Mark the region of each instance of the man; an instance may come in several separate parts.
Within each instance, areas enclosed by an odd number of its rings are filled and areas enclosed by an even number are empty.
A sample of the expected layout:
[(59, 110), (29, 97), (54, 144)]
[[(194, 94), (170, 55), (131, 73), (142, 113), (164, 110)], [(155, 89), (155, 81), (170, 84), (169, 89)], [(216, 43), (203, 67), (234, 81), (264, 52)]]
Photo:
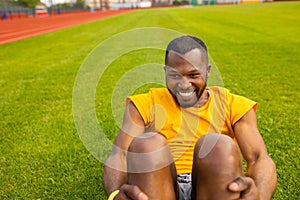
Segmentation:
[[(143, 200), (171, 200), (175, 199), (220, 200), (243, 199), (264, 200), (271, 199), (277, 182), (275, 165), (268, 155), (263, 141), (257, 127), (256, 116), (255, 112), (257, 104), (250, 100), (240, 96), (231, 94), (228, 90), (218, 87), (207, 87), (206, 83), (210, 73), (210, 68), (206, 46), (200, 39), (190, 36), (182, 36), (171, 41), (167, 48), (165, 60), (166, 88), (151, 89), (148, 94), (135, 95), (128, 99), (122, 127), (115, 140), (113, 150), (106, 163), (104, 174), (104, 186), (110, 199), (122, 200), (126, 199)], [(241, 161), (241, 153), (248, 164), (245, 178)]]

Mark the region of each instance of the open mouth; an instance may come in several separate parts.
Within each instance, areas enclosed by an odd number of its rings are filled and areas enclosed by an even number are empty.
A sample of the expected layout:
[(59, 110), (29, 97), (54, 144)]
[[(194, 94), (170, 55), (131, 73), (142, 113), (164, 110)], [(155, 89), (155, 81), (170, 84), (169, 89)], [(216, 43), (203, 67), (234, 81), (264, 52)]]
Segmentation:
[(188, 92), (178, 92), (179, 95), (183, 97), (190, 97), (194, 95), (195, 91), (190, 91)]

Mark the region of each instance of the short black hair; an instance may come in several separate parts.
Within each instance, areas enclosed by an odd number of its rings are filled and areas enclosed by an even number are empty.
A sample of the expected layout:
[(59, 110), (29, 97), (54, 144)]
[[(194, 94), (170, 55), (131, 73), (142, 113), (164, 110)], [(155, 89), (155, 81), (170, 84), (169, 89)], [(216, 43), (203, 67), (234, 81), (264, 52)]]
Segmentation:
[(187, 36), (183, 36), (176, 38), (169, 43), (166, 49), (165, 60), (165, 64), (167, 60), (167, 57), (170, 51), (173, 51), (182, 55), (192, 50), (197, 48), (198, 49), (202, 52), (204, 52), (207, 56), (207, 48), (204, 42), (200, 39), (194, 36), (186, 35)]

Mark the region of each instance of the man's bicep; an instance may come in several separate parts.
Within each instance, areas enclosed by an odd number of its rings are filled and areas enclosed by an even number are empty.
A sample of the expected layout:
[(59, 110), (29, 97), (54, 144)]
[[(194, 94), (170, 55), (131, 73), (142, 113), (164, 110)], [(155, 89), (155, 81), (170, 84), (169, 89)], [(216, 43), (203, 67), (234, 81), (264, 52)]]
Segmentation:
[(263, 140), (260, 134), (257, 126), (256, 115), (254, 109), (250, 109), (243, 117), (234, 124), (234, 130), (237, 141), (243, 155), (247, 162), (255, 162), (260, 156), (264, 156), (267, 155), (266, 148)]
[(124, 115), (123, 122), (122, 126), (121, 131), (133, 137), (135, 137), (145, 132), (145, 124), (138, 110), (134, 104), (133, 102), (129, 102), (129, 103), (126, 107), (126, 109)]
[(144, 121), (143, 120), (137, 109), (131, 101), (128, 105), (127, 103), (126, 109), (124, 113), (123, 123), (121, 128), (115, 140), (114, 144), (120, 148), (124, 150), (127, 150), (133, 138), (139, 135), (144, 133), (145, 129)]

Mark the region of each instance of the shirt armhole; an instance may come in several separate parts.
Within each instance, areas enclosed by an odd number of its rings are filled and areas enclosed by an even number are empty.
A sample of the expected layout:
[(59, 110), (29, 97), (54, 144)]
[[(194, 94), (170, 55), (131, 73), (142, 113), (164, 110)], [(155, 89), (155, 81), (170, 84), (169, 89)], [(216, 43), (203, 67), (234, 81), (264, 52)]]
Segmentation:
[(126, 100), (126, 106), (128, 106), (130, 102), (132, 102), (134, 106), (135, 106), (143, 120), (145, 125), (147, 126), (149, 124), (150, 120), (149, 115), (149, 110), (147, 114), (146, 108), (145, 110), (144, 108), (140, 101), (133, 97), (128, 97)]
[(241, 96), (237, 95), (233, 95), (232, 97), (231, 114), (231, 120), (232, 126), (238, 121), (248, 112), (252, 109), (256, 112), (258, 104), (255, 102), (251, 100)]

